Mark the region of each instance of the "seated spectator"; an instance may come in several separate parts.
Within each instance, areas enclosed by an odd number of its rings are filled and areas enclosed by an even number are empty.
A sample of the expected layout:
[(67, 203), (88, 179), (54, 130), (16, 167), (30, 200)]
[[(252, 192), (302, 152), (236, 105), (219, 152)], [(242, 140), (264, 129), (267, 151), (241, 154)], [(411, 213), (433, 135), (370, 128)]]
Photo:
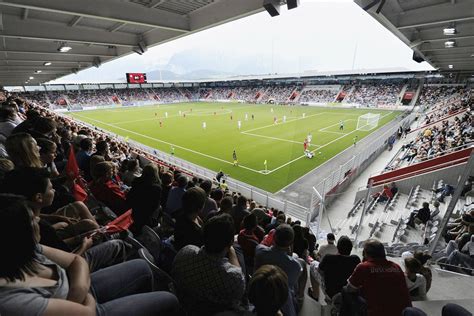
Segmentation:
[(319, 247), (319, 250), (316, 255), (316, 261), (317, 259), (320, 263), (321, 262), (325, 255), (331, 254), (334, 255), (338, 253), (338, 249), (335, 245), (335, 237), (333, 233), (328, 233), (327, 236), (327, 244)]
[(419, 273), (425, 277), (426, 283), (426, 292), (430, 291), (432, 280), (432, 273), (430, 268), (426, 266), (427, 261), (432, 258), (431, 257), (428, 253), (425, 253), (420, 251), (416, 251), (413, 256), (418, 260), (421, 264), (422, 265)]
[(253, 267), (254, 262), (255, 250), (256, 246), (262, 241), (264, 236), (264, 232), (262, 228), (257, 225), (257, 219), (254, 214), (250, 214), (245, 217), (243, 221), (243, 225), (244, 229), (239, 232), (237, 240), (239, 244), (243, 251), (244, 256), (247, 269), (248, 272), (252, 271), (249, 268)]
[(378, 196), (378, 202), (385, 202), (393, 198), (394, 195), (388, 185), (384, 185), (383, 188), (382, 192), (377, 193), (372, 197), (377, 198)]
[(201, 188), (195, 187), (185, 192), (182, 198), (182, 208), (177, 211), (175, 228), (174, 233), (174, 246), (177, 251), (188, 245), (194, 245), (199, 247), (203, 245), (202, 221), (198, 216), (205, 204), (206, 197), (205, 193)]
[(152, 272), (144, 260), (134, 260), (107, 268), (91, 274), (85, 260), (79, 256), (39, 244), (40, 237), (38, 223), (38, 219), (27, 206), (25, 201), (20, 198), (8, 196), (0, 196), (0, 251), (9, 255), (2, 257), (2, 269), (0, 269), (0, 313), (7, 315), (19, 314), (30, 315), (44, 314), (49, 315), (63, 314), (74, 315), (114, 315), (118, 313), (138, 315), (170, 315), (177, 312), (178, 302), (175, 296), (166, 292), (152, 292)]
[(233, 202), (232, 197), (228, 196), (225, 196), (221, 201), (219, 211), (221, 213), (225, 213), (230, 215), (232, 210), (233, 204)]
[(129, 209), (129, 208), (126, 202), (126, 192), (119, 187), (112, 179), (114, 170), (114, 165), (110, 162), (99, 162), (92, 171), (92, 176), (93, 180), (89, 186), (96, 199), (103, 203), (113, 211), (116, 215), (120, 215)]
[(205, 192), (207, 196), (206, 202), (204, 207), (200, 215), (201, 219), (205, 219), (209, 213), (209, 212), (218, 210), (218, 207), (216, 201), (209, 197), (212, 189), (212, 182), (209, 180), (205, 180), (201, 182), (200, 186)]
[(274, 240), (274, 246), (270, 247), (260, 245), (256, 246), (255, 263), (254, 267), (257, 271), (262, 265), (266, 265), (268, 264), (278, 266), (287, 274), (289, 287), (288, 300), (282, 309), (284, 315), (297, 315), (297, 310), (301, 307), (304, 297), (304, 292), (307, 279), (306, 263), (302, 260), (293, 258), (291, 250), (294, 238), (294, 232), (291, 226), (285, 224), (281, 224), (275, 229)]
[(309, 245), (308, 240), (305, 238), (304, 233), (302, 228), (299, 224), (295, 224), (292, 226), (295, 234), (293, 245), (293, 252), (300, 258), (307, 262), (308, 258), (308, 254), (309, 255), (308, 251)]
[(95, 147), (96, 151), (91, 155), (93, 156), (98, 155), (104, 157), (104, 158), (106, 161), (110, 161), (112, 160), (110, 156), (109, 146), (108, 141), (104, 140), (103, 140), (97, 142)]
[(365, 242), (363, 252), (363, 262), (358, 265), (348, 280), (347, 290), (360, 293), (366, 302), (368, 310), (368, 316), (399, 316), (406, 307), (410, 307), (411, 303), (408, 290), (403, 272), (397, 264), (387, 260), (383, 244), (375, 240), (369, 240)]
[(144, 225), (148, 225), (149, 227), (153, 227), (157, 225), (159, 214), (161, 194), (161, 181), (159, 177), (159, 172), (158, 167), (154, 164), (150, 164), (144, 167), (141, 177), (134, 179), (131, 190), (127, 193), (127, 204), (132, 210), (132, 217), (134, 221), (131, 227), (131, 231), (135, 233), (140, 233)]
[(0, 144), (5, 144), (6, 139), (12, 134), (12, 132), (17, 125), (15, 121), (16, 114), (12, 107), (1, 107), (0, 110)]
[(284, 271), (277, 266), (271, 265), (263, 265), (253, 275), (249, 283), (249, 295), (248, 293), (249, 301), (255, 306), (256, 316), (279, 316), (283, 315), (281, 310), (288, 298), (288, 278)]
[(431, 212), (429, 208), (429, 203), (427, 202), (423, 202), (422, 207), (421, 209), (417, 210), (411, 212), (407, 225), (411, 227), (415, 228), (415, 224), (419, 224), (421, 223), (425, 224), (429, 221), (431, 216)]
[(406, 267), (405, 276), (407, 285), (410, 295), (410, 299), (413, 301), (426, 300), (426, 280), (422, 274), (420, 274), (422, 265), (415, 257), (404, 258), (405, 269)]
[(52, 141), (42, 138), (37, 139), (37, 143), (40, 149), (39, 148), (40, 159), (44, 166), (50, 174), (52, 178), (58, 177), (59, 173), (56, 167), (54, 160), (56, 157), (57, 145)]
[(119, 174), (124, 184), (128, 186), (131, 186), (133, 182), (136, 178), (140, 177), (142, 171), (139, 165), (139, 163), (137, 159), (132, 159), (128, 160), (124, 160), (123, 164), (125, 165), (125, 170)]
[[(211, 218), (204, 226), (203, 238), (205, 243), (202, 248), (192, 245), (188, 245), (179, 251), (174, 260), (172, 274), (176, 282), (178, 296), (189, 315), (212, 315), (217, 312), (230, 309), (236, 309), (242, 299), (245, 289), (245, 279), (235, 251), (232, 245), (234, 241), (234, 224), (231, 217), (227, 214), (222, 214)], [(188, 192), (192, 190), (203, 190), (196, 188), (192, 188)]]
[(176, 178), (177, 186), (171, 188), (168, 197), (165, 210), (167, 214), (173, 215), (176, 211), (182, 207), (182, 198), (185, 192), (186, 192), (186, 189), (188, 182), (187, 176), (181, 175)]
[(92, 170), (89, 169), (90, 165), (90, 159), (92, 152), (93, 145), (93, 141), (90, 138), (86, 137), (80, 141), (80, 149), (76, 154), (76, 161), (78, 166), (80, 170), (82, 170), (85, 175), (90, 174)]
[(40, 158), (39, 149), (36, 140), (27, 133), (20, 133), (18, 134), (14, 134), (7, 138), (5, 146), (9, 157), (14, 164), (16, 168), (30, 167), (37, 168), (42, 168), (43, 164)]
[(352, 241), (346, 236), (341, 236), (337, 243), (338, 254), (328, 254), (323, 258), (321, 262), (313, 261), (310, 266), (310, 276), (311, 286), (308, 290), (308, 295), (314, 299), (319, 301), (319, 289), (321, 285), (325, 294), (331, 299), (337, 294), (341, 292), (342, 288), (347, 284), (347, 280), (352, 274), (356, 266), (361, 262), (357, 255), (351, 255), (352, 247)]
[(248, 202), (247, 198), (241, 195), (239, 196), (238, 196), (236, 205), (234, 205), (230, 214), (232, 217), (234, 221), (235, 227), (235, 231), (238, 232), (240, 231), (243, 219), (246, 216), (250, 213), (247, 209), (247, 202)]

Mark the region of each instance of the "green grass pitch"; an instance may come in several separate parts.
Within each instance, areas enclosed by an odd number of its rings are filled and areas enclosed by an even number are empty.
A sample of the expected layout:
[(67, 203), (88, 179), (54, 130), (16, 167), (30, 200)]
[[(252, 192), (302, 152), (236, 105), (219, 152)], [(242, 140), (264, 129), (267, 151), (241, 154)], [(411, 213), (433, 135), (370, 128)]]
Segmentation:
[[(139, 107), (104, 109), (71, 113), (75, 118), (168, 153), (174, 148), (174, 155), (217, 172), (221, 170), (231, 177), (271, 192), (276, 192), (352, 145), (356, 135), (359, 140), (376, 130), (368, 131), (356, 130), (358, 116), (368, 113), (381, 113), (378, 128), (393, 119), (401, 112), (393, 112), (370, 109), (352, 109), (299, 106), (261, 105), (238, 103), (209, 103), (199, 102)], [(303, 143), (309, 133), (313, 134), (310, 149), (315, 156), (311, 159), (304, 156)], [(234, 167), (232, 153), (235, 148), (239, 165)], [(344, 131), (339, 130), (339, 121), (344, 120)], [(241, 121), (241, 130), (237, 127)], [(272, 122), (276, 116), (277, 123)], [(206, 129), (202, 128), (205, 121)]]

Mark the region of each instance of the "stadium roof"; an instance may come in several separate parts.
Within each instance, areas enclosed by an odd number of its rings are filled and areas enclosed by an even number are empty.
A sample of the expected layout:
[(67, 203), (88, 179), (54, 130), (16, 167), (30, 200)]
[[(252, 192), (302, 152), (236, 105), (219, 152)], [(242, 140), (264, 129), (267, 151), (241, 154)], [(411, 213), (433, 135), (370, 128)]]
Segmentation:
[[(451, 71), (474, 72), (474, 0), (354, 0), (357, 4), (363, 8), (371, 7), (366, 11), (410, 47), (418, 54), (433, 66), (441, 71)], [(445, 35), (443, 30), (450, 27), (454, 27), (456, 31), (454, 35)], [(447, 41), (454, 41), (453, 47), (449, 48), (445, 46)], [(376, 12), (380, 9), (380, 14)]]
[[(0, 85), (9, 85), (40, 84), (102, 63), (135, 52), (141, 53), (147, 48), (217, 25), (262, 11), (262, 1), (257, 0), (92, 0), (0, 0)], [(59, 52), (60, 47), (70, 47), (69, 52)]]

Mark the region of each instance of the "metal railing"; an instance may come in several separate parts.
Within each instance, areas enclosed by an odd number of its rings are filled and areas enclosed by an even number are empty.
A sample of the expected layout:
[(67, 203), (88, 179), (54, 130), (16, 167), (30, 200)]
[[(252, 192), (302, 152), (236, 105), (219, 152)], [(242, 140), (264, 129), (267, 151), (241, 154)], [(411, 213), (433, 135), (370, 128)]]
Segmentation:
[(367, 164), (375, 159), (387, 146), (387, 139), (391, 136), (396, 134), (400, 126), (406, 126), (411, 124), (415, 119), (415, 114), (410, 114), (388, 129), (374, 140), (363, 147), (367, 149), (354, 156), (334, 170), (330, 175), (318, 183), (313, 188), (318, 194), (313, 193), (312, 195), (310, 207), (310, 221), (316, 220), (316, 215), (320, 216), (319, 211), (320, 204), (325, 200), (324, 198), (330, 193), (334, 193), (335, 189), (356, 171), (361, 173), (360, 167)]

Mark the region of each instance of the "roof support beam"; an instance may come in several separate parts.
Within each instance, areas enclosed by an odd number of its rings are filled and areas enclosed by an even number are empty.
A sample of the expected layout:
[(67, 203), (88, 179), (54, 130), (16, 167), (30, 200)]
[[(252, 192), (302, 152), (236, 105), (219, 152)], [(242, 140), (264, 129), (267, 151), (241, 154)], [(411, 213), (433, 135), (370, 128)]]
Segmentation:
[(3, 31), (4, 27), (3, 29), (3, 14), (0, 10), (0, 31)]
[(66, 14), (104, 20), (133, 24), (179, 32), (188, 32), (189, 29), (186, 17), (157, 9), (151, 10), (147, 7), (129, 2), (109, 0), (87, 0), (75, 1), (53, 0), (2, 0), (0, 5), (7, 6), (33, 9), (42, 11)]
[(84, 17), (80, 16), (77, 16), (75, 17), (70, 21), (68, 25), (69, 27), (73, 27), (77, 25), (82, 19)]
[(28, 8), (24, 8), (22, 12), (22, 20), (26, 20), (28, 18), (29, 10)]
[(110, 46), (115, 46), (134, 47), (138, 43), (138, 39), (136, 35), (123, 33), (121, 34), (112, 34), (106, 31), (91, 29), (84, 31), (66, 27), (61, 24), (49, 22), (29, 20), (23, 21), (11, 15), (3, 15), (4, 25), (3, 31), (0, 31), (0, 36), (11, 38), (15, 38), (32, 39), (50, 41), (73, 43), (81, 43)]
[(454, 5), (450, 3), (444, 3), (437, 5), (407, 11), (402, 15), (399, 16), (397, 26), (398, 30), (430, 26), (440, 24), (447, 24), (453, 22), (457, 22), (474, 20), (473, 11), (474, 13), (474, 2), (467, 0), (462, 1), (464, 2), (459, 1)]

